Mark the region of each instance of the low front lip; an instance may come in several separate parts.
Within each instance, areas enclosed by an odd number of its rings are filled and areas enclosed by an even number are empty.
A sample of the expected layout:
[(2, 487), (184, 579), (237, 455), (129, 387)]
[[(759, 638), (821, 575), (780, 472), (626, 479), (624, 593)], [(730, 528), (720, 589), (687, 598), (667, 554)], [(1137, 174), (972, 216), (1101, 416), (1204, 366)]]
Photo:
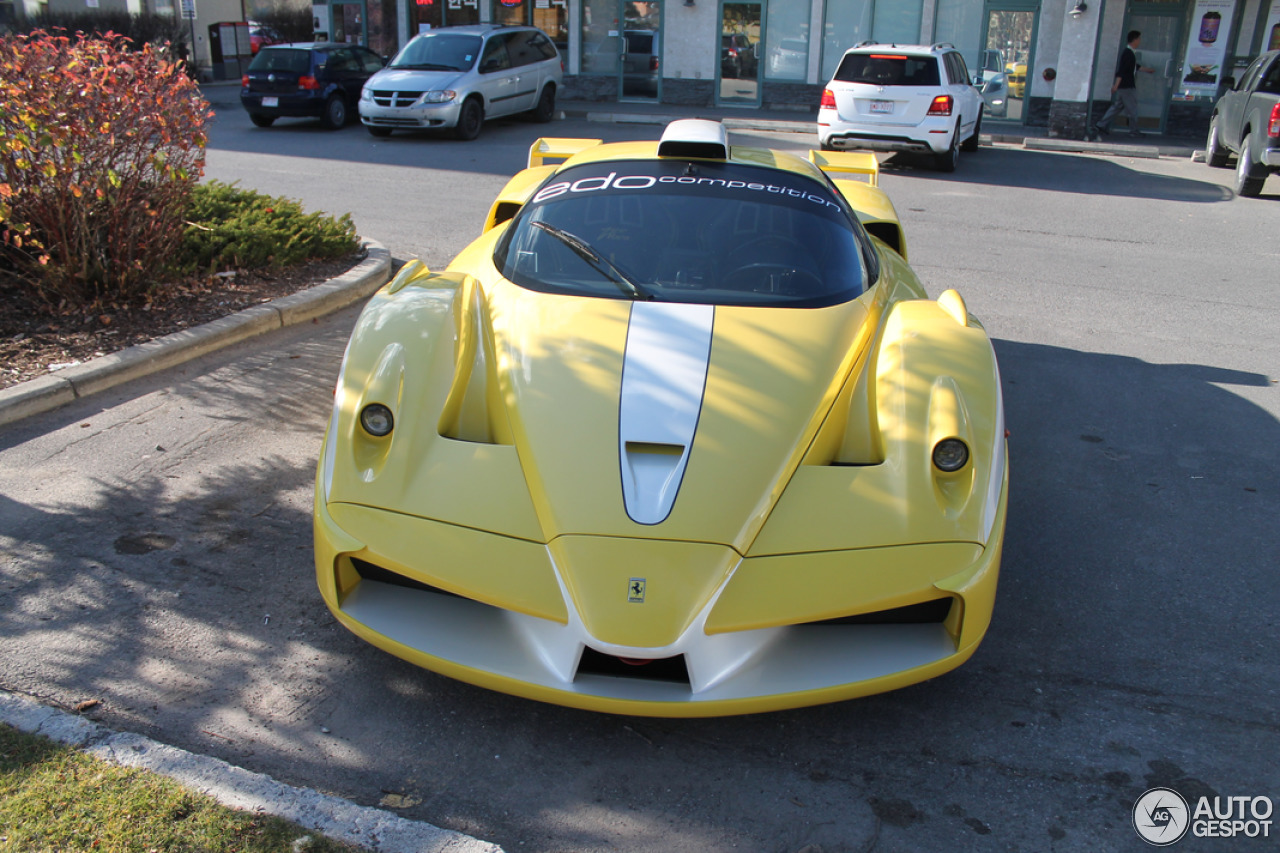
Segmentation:
[[(572, 612), (567, 625), (466, 599), (363, 580), (341, 597), (336, 586), (337, 563), (346, 553), (363, 553), (363, 546), (338, 527), (319, 498), (315, 510), (316, 565), (320, 587), (328, 607), (344, 626), (373, 645), (424, 668), (486, 688), (551, 703), (597, 711), (645, 716), (698, 717), (754, 713), (837, 701), (892, 690), (938, 676), (962, 664), (974, 653), (989, 624), (1000, 562), (1007, 505), (1007, 474), (989, 544), (965, 570), (933, 584), (937, 591), (957, 597), (960, 610), (953, 635), (944, 624), (797, 626), (707, 635), (697, 620), (675, 645), (658, 650), (615, 648), (576, 634)], [(695, 655), (727, 662), (724, 676), (711, 678), (697, 693), (691, 685), (576, 673), (584, 645), (607, 654), (641, 658), (683, 653), (693, 672)]]

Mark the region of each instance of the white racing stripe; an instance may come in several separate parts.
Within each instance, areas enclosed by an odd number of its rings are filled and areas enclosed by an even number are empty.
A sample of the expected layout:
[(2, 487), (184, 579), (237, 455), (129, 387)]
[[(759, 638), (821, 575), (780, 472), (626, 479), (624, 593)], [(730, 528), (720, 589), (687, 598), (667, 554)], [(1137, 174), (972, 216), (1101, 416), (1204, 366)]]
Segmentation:
[(664, 521), (672, 510), (690, 454), (699, 417), (709, 364), (715, 306), (656, 302), (634, 302), (632, 307), (623, 368), (619, 417), (619, 453), (624, 500), (628, 516), (640, 524), (653, 525)]

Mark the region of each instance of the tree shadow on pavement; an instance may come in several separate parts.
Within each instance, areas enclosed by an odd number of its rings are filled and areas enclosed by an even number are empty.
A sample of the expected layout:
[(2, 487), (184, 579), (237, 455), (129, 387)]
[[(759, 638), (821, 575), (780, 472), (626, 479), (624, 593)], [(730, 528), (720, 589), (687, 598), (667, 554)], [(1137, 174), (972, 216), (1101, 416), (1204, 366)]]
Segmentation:
[[(1280, 683), (1273, 661), (1280, 597), (1271, 572), (1277, 547), (1280, 422), (1252, 399), (1275, 391), (1267, 377), (1198, 365), (1170, 364), (998, 340), (1010, 429), (1011, 497), (1001, 584), (992, 630), (974, 659), (950, 675), (893, 693), (798, 711), (712, 720), (635, 719), (571, 710), (492, 693), (417, 669), (358, 640), (335, 623), (315, 589), (310, 547), (310, 505), (315, 459), (261, 454), (172, 481), (161, 471), (88, 480), (79, 494), (0, 501), (0, 684), (63, 706), (98, 697), (104, 722), (370, 805), (391, 791), (421, 802), (400, 813), (497, 841), (508, 850), (671, 851), (842, 849), (967, 849), (989, 833), (1003, 845), (1047, 850), (1046, 835), (1080, 849), (1127, 849), (1129, 810), (1154, 773), (1178, 773), (1225, 793), (1277, 782), (1271, 758), (1280, 746), (1274, 697)], [(303, 386), (307, 428), (322, 427), (328, 389)], [(229, 410), (271, 397), (265, 382), (241, 385), (225, 402)]]

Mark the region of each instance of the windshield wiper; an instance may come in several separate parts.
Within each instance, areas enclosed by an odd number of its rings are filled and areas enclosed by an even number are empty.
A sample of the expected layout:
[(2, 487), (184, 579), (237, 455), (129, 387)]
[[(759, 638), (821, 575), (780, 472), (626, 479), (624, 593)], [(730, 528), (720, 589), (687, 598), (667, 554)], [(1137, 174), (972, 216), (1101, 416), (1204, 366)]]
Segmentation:
[(561, 229), (541, 221), (532, 221), (531, 225), (540, 229), (562, 242), (606, 278), (618, 286), (623, 292), (634, 300), (650, 301), (656, 299), (656, 295), (634, 280), (613, 263), (598, 253), (579, 237)]

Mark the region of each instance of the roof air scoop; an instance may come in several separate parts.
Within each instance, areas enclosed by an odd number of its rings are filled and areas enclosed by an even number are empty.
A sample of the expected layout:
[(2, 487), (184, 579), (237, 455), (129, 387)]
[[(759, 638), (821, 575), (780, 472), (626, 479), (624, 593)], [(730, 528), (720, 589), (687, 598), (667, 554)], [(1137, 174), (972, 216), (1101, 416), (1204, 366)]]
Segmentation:
[(729, 156), (729, 147), (726, 130), (720, 122), (701, 119), (684, 119), (671, 122), (664, 131), (660, 140), (657, 153), (661, 157), (687, 157), (709, 159), (727, 160)]

